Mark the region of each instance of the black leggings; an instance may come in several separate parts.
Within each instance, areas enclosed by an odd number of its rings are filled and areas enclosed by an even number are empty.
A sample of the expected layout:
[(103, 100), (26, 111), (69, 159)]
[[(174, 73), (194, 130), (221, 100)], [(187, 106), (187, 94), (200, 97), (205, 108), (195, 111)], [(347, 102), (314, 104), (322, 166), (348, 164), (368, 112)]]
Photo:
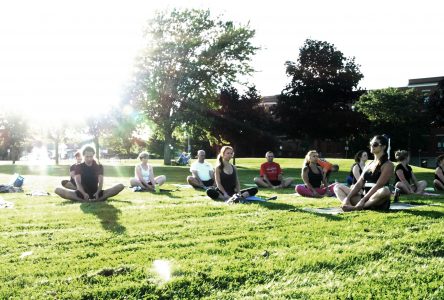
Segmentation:
[[(218, 188), (211, 188), (207, 190), (207, 195), (214, 200), (217, 200), (221, 194), (222, 196), (223, 194)], [(243, 194), (244, 192), (248, 192), (249, 196), (254, 196), (258, 191), (258, 189), (254, 187), (251, 188), (243, 189), (241, 189), (239, 194)], [(228, 195), (231, 196), (233, 195)]]

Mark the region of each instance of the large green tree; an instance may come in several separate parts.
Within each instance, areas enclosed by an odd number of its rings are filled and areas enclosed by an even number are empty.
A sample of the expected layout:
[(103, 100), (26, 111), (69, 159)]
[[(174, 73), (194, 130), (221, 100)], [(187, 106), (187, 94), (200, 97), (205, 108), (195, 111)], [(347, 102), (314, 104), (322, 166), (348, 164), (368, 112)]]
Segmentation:
[(426, 121), (427, 116), (424, 110), (423, 96), (412, 89), (385, 88), (387, 89), (374, 90), (362, 95), (355, 105), (356, 110), (364, 114), (371, 123), (373, 133), (387, 133), (393, 140), (393, 145), (397, 148), (416, 148), (421, 144), (422, 136), (428, 129), (429, 124)]
[(346, 58), (334, 45), (327, 42), (308, 39), (300, 49), (298, 62), (286, 61), (286, 73), (291, 80), (278, 98), (278, 103), (274, 110), (284, 129), (290, 137), (314, 139), (346, 137), (356, 132), (361, 127), (362, 117), (351, 109), (353, 102), (359, 98), (361, 92), (358, 88), (358, 83), (363, 77), (358, 66), (353, 58)]
[(219, 109), (208, 111), (208, 117), (213, 125), (209, 130), (210, 134), (217, 139), (218, 144), (228, 143), (235, 148), (236, 154), (244, 156), (262, 156), (268, 150), (272, 150), (276, 144), (276, 138), (273, 132), (273, 122), (270, 117), (270, 114), (265, 111), (263, 107), (259, 105), (261, 102), (261, 97), (254, 87), (250, 87), (244, 94), (240, 95), (236, 89), (232, 87), (222, 90), (219, 99)]
[(8, 112), (2, 116), (0, 114), (0, 147), (9, 150), (9, 154), (13, 164), (15, 164), (15, 161), (19, 159), (20, 152), (26, 141), (27, 136), (29, 127), (26, 119), (20, 113), (14, 112)]
[(255, 32), (247, 26), (236, 25), (232, 22), (224, 21), (219, 18), (213, 18), (208, 10), (173, 10), (169, 12), (160, 12), (150, 21), (146, 31), (146, 38), (147, 44), (142, 54), (138, 59), (135, 78), (130, 90), (131, 100), (140, 107), (144, 114), (156, 124), (156, 128), (164, 139), (164, 164), (171, 164), (170, 147), (173, 131), (185, 123), (199, 124), (205, 116), (196, 114), (196, 110), (203, 108), (216, 108), (216, 102), (219, 91), (224, 87), (238, 81), (241, 75), (249, 74), (253, 71), (249, 64), (257, 49), (251, 42)]
[(430, 95), (426, 104), (426, 109), (429, 114), (432, 127), (444, 127), (444, 80), (441, 80), (438, 84), (437, 89)]

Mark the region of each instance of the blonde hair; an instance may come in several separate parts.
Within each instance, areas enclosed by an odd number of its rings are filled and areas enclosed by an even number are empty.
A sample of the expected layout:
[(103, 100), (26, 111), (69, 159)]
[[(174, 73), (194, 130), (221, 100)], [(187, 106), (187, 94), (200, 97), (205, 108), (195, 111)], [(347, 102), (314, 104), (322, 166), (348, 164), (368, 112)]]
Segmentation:
[(223, 169), (223, 156), (225, 152), (225, 151), (230, 150), (234, 151), (232, 147), (230, 146), (223, 146), (220, 150), (220, 151), (217, 157), (217, 166), (215, 166), (221, 170)]
[(311, 150), (309, 151), (308, 151), (306, 155), (304, 160), (302, 168), (303, 167), (308, 166), (310, 162), (310, 155), (313, 153), (317, 153), (317, 151), (315, 150)]
[(138, 157), (141, 161), (143, 158), (149, 158), (149, 153), (145, 151), (144, 151), (142, 152), (138, 155)]
[(395, 157), (398, 162), (400, 162), (404, 160), (409, 156), (409, 152), (405, 150), (397, 150), (395, 153)]

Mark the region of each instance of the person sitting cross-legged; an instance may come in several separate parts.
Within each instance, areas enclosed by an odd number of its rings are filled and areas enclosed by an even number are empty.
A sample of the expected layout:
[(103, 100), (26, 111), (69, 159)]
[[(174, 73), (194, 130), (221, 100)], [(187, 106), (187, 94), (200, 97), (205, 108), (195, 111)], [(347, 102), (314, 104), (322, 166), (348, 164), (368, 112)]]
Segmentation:
[[(341, 184), (337, 184), (334, 189), (336, 196), (342, 203), (342, 211), (351, 211), (367, 209), (382, 210), (388, 210), (390, 207), (390, 198), (391, 192), (387, 186), (393, 173), (394, 168), (393, 164), (388, 158), (388, 138), (383, 135), (378, 135), (373, 137), (370, 143), (370, 148), (371, 152), (374, 156), (374, 160), (366, 166), (356, 184), (351, 188)], [(361, 188), (364, 188), (364, 193), (361, 195)]]
[(265, 156), (268, 162), (263, 163), (260, 168), (260, 177), (254, 177), (254, 181), (259, 187), (272, 188), (274, 189), (279, 188), (285, 188), (291, 185), (293, 178), (284, 178), (282, 170), (278, 163), (273, 162), (274, 156), (273, 152), (268, 151)]
[(80, 164), (82, 161), (82, 156), (80, 152), (78, 151), (77, 151), (74, 156), (76, 160), (76, 163), (70, 166), (70, 180), (62, 180), (61, 185), (62, 183), (62, 186), (68, 189), (76, 190), (75, 175), (75, 170), (76, 166)]
[(155, 191), (157, 185), (160, 186), (165, 183), (166, 179), (166, 175), (162, 175), (155, 177), (152, 165), (148, 163), (149, 153), (144, 151), (139, 154), (139, 158), (141, 162), (141, 164), (135, 166), (135, 177), (130, 179), (130, 187), (135, 187), (138, 189), (135, 191)]
[(205, 161), (206, 154), (204, 150), (199, 150), (197, 153), (198, 160), (192, 163), (190, 167), (190, 171), (193, 175), (187, 177), (187, 181), (192, 187), (206, 189), (214, 186), (214, 171), (213, 167), (209, 163)]
[[(424, 180), (418, 181), (415, 176), (410, 165), (408, 164), (410, 160), (410, 156), (407, 150), (399, 150), (395, 152), (395, 157), (399, 163), (395, 169), (395, 188), (399, 189), (400, 193), (406, 194), (410, 194), (414, 193), (418, 194), (422, 194), (427, 186), (427, 182)], [(395, 202), (397, 202), (397, 198), (399, 195), (395, 190)]]
[(240, 187), (239, 177), (238, 176), (236, 167), (230, 163), (230, 161), (234, 155), (233, 148), (229, 146), (223, 146), (221, 149), (217, 159), (217, 165), (215, 169), (215, 178), (216, 188), (209, 188), (206, 192), (208, 196), (214, 200), (222, 200), (227, 201), (233, 196), (239, 195), (239, 197), (246, 198), (250, 196), (254, 196), (258, 192), (258, 188), (250, 188), (241, 190)]
[(120, 193), (124, 188), (123, 184), (118, 184), (108, 189), (103, 190), (103, 166), (95, 162), (94, 157), (95, 151), (91, 146), (86, 146), (83, 151), (84, 162), (76, 166), (75, 171), (76, 190), (73, 190), (62, 187), (63, 188), (57, 187), (54, 192), (62, 198), (75, 201), (103, 201)]
[(295, 187), (295, 191), (300, 195), (306, 197), (314, 197), (318, 198), (326, 196), (332, 196), (333, 194), (334, 183), (329, 186), (325, 175), (322, 168), (318, 164), (318, 154), (316, 150), (311, 150), (306, 154), (301, 174), (304, 184), (300, 184)]

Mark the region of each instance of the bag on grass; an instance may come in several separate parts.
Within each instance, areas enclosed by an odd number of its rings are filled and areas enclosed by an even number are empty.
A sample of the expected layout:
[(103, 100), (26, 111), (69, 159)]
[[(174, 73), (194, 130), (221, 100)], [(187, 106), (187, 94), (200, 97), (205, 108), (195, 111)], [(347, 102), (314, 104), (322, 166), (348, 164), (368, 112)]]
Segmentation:
[(14, 187), (22, 187), (22, 186), (24, 182), (24, 177), (17, 173), (15, 173), (12, 178), (10, 182), (10, 185)]

